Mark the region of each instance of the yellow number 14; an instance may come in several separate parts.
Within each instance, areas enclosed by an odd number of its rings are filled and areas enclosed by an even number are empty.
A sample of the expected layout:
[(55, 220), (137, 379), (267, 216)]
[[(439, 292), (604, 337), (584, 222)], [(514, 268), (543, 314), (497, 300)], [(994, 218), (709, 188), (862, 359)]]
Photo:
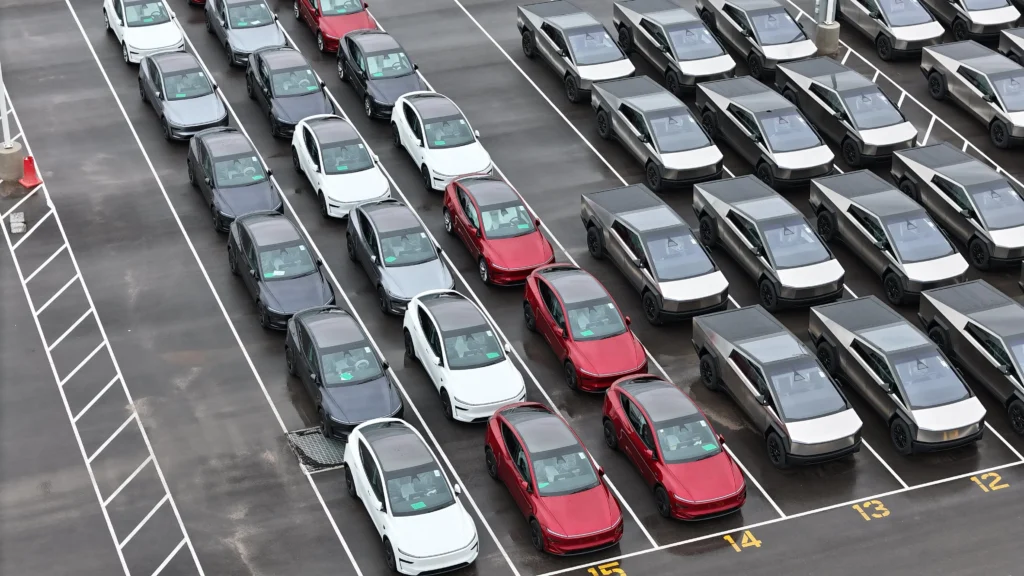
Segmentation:
[(739, 544), (729, 535), (723, 536), (724, 540), (729, 543), (736, 552), (741, 552), (743, 548), (751, 547), (751, 546), (759, 548), (761, 547), (761, 542), (748, 530), (743, 532), (741, 540)]

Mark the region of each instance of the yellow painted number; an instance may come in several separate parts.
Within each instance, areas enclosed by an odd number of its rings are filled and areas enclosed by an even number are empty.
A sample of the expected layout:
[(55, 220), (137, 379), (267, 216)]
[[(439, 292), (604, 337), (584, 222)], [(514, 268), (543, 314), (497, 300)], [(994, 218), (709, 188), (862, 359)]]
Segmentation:
[(867, 501), (860, 504), (855, 504), (851, 507), (856, 510), (863, 518), (866, 521), (883, 518), (889, 516), (890, 512), (881, 501), (876, 499)]
[(976, 476), (972, 476), (970, 479), (974, 482), (985, 492), (993, 491), (1009, 487), (1009, 484), (1002, 482), (1001, 476), (997, 473), (991, 472)]
[(592, 576), (610, 576), (615, 575), (622, 576), (626, 576), (626, 573), (623, 569), (619, 567), (619, 562), (612, 562), (600, 565), (596, 568), (592, 567), (588, 569), (588, 573)]
[(728, 535), (723, 536), (724, 540), (729, 543), (736, 552), (741, 552), (743, 548), (751, 547), (751, 546), (759, 548), (761, 547), (761, 543), (749, 530), (743, 531), (743, 534), (740, 543), (737, 543), (732, 536)]

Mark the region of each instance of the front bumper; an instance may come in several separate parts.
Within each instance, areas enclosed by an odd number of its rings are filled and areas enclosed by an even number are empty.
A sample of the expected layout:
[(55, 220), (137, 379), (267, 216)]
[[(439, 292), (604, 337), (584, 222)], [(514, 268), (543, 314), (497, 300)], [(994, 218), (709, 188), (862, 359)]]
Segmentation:
[(662, 308), (660, 312), (661, 316), (668, 320), (683, 320), (708, 313), (721, 311), (727, 309), (728, 305), (728, 300), (727, 291), (719, 294), (696, 300), (682, 301), (662, 301)]
[(942, 432), (928, 432), (924, 434), (919, 429), (911, 443), (912, 453), (923, 453), (941, 451), (958, 448), (978, 441), (983, 438), (984, 428), (980, 422), (965, 429)]
[(720, 179), (723, 169), (723, 164), (720, 160), (718, 163), (698, 168), (684, 170), (676, 169), (663, 169), (662, 176), (663, 184), (670, 186), (687, 186), (702, 182)]
[(1009, 263), (1015, 263), (1024, 260), (1024, 247), (1011, 247), (990, 246), (990, 260), (1000, 263), (1008, 264)]
[(905, 150), (914, 147), (917, 138), (894, 144), (880, 145), (861, 144), (861, 150), (862, 160), (866, 162), (889, 159), (895, 151)]
[(838, 299), (842, 296), (844, 289), (844, 285), (841, 280), (836, 287), (836, 283), (810, 288), (801, 288), (797, 289), (793, 288), (782, 287), (778, 294), (778, 298), (781, 303), (787, 306), (811, 306), (824, 303), (829, 303)]
[(391, 197), (391, 193), (389, 189), (385, 194), (375, 198), (350, 202), (344, 202), (338, 201), (329, 196), (325, 197), (327, 208), (327, 212), (330, 217), (337, 218), (346, 218), (354, 208), (362, 204), (369, 202), (375, 202), (387, 199)]
[(955, 276), (945, 279), (935, 281), (925, 282), (910, 280), (906, 280), (904, 291), (909, 295), (918, 295), (922, 292), (933, 289), (967, 282), (968, 278), (966, 274)]
[(794, 186), (804, 184), (815, 178), (832, 174), (834, 170), (832, 161), (828, 163), (808, 168), (792, 169), (776, 166), (772, 167), (773, 175), (778, 184), (788, 186)]
[(476, 405), (465, 403), (452, 397), (453, 415), (454, 419), (461, 422), (472, 423), (486, 422), (499, 409), (509, 404), (525, 401), (526, 397), (525, 387), (523, 392), (516, 397), (488, 404)]
[(1002, 30), (1010, 29), (1016, 27), (1016, 20), (1003, 23), (986, 25), (974, 23), (970, 25), (969, 39), (988, 41), (998, 39), (999, 35)]
[(227, 114), (220, 120), (215, 122), (191, 126), (178, 126), (168, 122), (171, 138), (177, 140), (188, 140), (193, 136), (199, 132), (210, 128), (221, 127), (227, 127), (229, 123)]
[(516, 285), (525, 283), (527, 277), (538, 268), (555, 262), (554, 255), (549, 261), (531, 266), (511, 269), (498, 267), (492, 263), (488, 263), (488, 268), (489, 280), (496, 285)]
[(617, 380), (623, 377), (634, 374), (642, 374), (647, 372), (648, 363), (645, 359), (642, 365), (634, 369), (611, 374), (606, 374), (598, 375), (586, 373), (577, 368), (577, 386), (580, 391), (589, 392), (603, 392), (609, 388)]
[(616, 526), (602, 531), (576, 536), (567, 536), (555, 534), (548, 530), (544, 529), (545, 548), (549, 553), (559, 555), (572, 555), (590, 553), (610, 547), (618, 543), (622, 539), (624, 521), (620, 519)]
[(158, 53), (169, 52), (184, 51), (184, 38), (178, 44), (152, 49), (138, 49), (128, 45), (128, 50), (129, 62), (137, 64), (145, 57)]
[(839, 459), (859, 451), (861, 444), (861, 438), (859, 433), (853, 436), (834, 441), (821, 444), (803, 444), (791, 443), (787, 455), (787, 460), (794, 464), (803, 465), (821, 463)]
[(424, 574), (437, 574), (461, 569), (473, 563), (479, 554), (479, 538), (474, 538), (472, 543), (465, 548), (436, 556), (426, 557), (417, 557), (406, 554), (399, 549), (395, 549), (396, 563), (400, 573), (414, 576)]
[(730, 514), (739, 510), (746, 501), (746, 486), (736, 493), (720, 499), (698, 502), (681, 501), (673, 496), (672, 501), (672, 517), (681, 520), (702, 520), (714, 518)]

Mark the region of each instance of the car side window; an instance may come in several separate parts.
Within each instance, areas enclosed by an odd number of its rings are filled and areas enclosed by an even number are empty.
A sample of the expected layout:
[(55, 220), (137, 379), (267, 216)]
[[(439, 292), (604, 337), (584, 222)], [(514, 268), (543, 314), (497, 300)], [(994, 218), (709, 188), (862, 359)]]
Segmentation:
[(297, 322), (296, 325), (296, 330), (299, 347), (303, 354), (308, 363), (311, 352), (313, 348), (311, 339), (309, 335), (309, 331), (302, 324)]
[(556, 30), (554, 27), (547, 23), (543, 23), (541, 27), (542, 32), (546, 34), (552, 41), (559, 50), (565, 51), (567, 56), (569, 55), (565, 41), (560, 31)]
[(621, 222), (617, 221), (612, 224), (612, 229), (622, 240), (635, 258), (644, 259), (644, 250), (640, 239), (638, 235), (624, 226)]
[(848, 210), (851, 218), (860, 224), (871, 236), (877, 242), (883, 242), (887, 241), (885, 233), (880, 222), (874, 216), (855, 206), (851, 205)]
[(115, 13), (119, 21), (123, 24), (124, 23), (122, 0), (114, 0), (114, 7)]
[(458, 188), (457, 189), (457, 197), (463, 212), (473, 227), (479, 229), (480, 227), (477, 212), (475, 206), (464, 191)]
[(638, 406), (623, 394), (620, 393), (620, 400), (631, 426), (647, 448), (654, 451), (653, 438), (648, 423)]
[(308, 153), (316, 166), (320, 167), (319, 153), (316, 142), (312, 133), (308, 127), (303, 127), (303, 140)]
[(932, 183), (938, 188), (961, 209), (971, 209), (972, 207), (965, 191), (962, 187), (938, 175), (933, 175)]
[(313, 374), (317, 374), (319, 364), (316, 351), (310, 339), (306, 330), (300, 326), (299, 330), (300, 332), (303, 347), (308, 366)]
[(725, 5), (723, 8), (723, 12), (740, 26), (740, 28), (746, 31), (750, 31), (751, 29), (746, 15), (738, 9), (730, 5)]
[(361, 71), (365, 72), (366, 70), (363, 54), (361, 50), (357, 45), (353, 44), (352, 48), (352, 52), (353, 60)]
[(403, 103), (403, 112), (410, 127), (410, 128), (416, 137), (422, 140), (422, 134), (417, 116), (411, 105), (407, 103)]
[(854, 351), (869, 367), (876, 376), (886, 384), (895, 386), (895, 380), (890, 369), (888, 364), (884, 358), (863, 344), (859, 341), (855, 340), (851, 346)]
[(240, 233), (245, 250), (245, 256), (249, 264), (249, 268), (255, 271), (259, 271), (258, 262), (255, 246), (244, 227), (242, 227)]
[(641, 115), (637, 112), (625, 104), (621, 104), (619, 110), (632, 127), (638, 132), (645, 135), (648, 131)]
[(548, 310), (557, 325), (564, 330), (566, 327), (563, 311), (560, 303), (553, 291), (544, 281), (539, 281), (538, 285), (541, 296), (545, 306)]
[(669, 43), (662, 29), (657, 25), (651, 22), (645, 18), (641, 20), (640, 25), (647, 32), (658, 42), (664, 47), (669, 47)]
[(985, 95), (994, 95), (992, 88), (985, 76), (970, 69), (964, 66), (960, 66), (957, 70), (957, 73), (966, 79), (969, 84), (973, 86)]
[(378, 244), (375, 232), (367, 217), (364, 213), (360, 212), (358, 214), (358, 224), (362, 235), (367, 245), (369, 251), (371, 255), (378, 255)]
[(752, 386), (763, 394), (767, 391), (764, 377), (760, 369), (742, 354), (734, 349), (729, 357)]
[(205, 177), (212, 177), (213, 172), (212, 163), (212, 158), (204, 144), (199, 144), (198, 149), (201, 158), (200, 161)]
[(361, 441), (360, 444), (360, 457), (366, 478), (379, 502), (386, 505), (386, 501), (384, 495), (383, 482), (379, 471), (369, 452)]
[(743, 217), (739, 215), (734, 211), (730, 211), (727, 218), (739, 231), (742, 236), (752, 245), (756, 247), (762, 246), (761, 240), (755, 226)]
[(261, 60), (259, 67), (259, 74), (260, 82), (266, 86), (270, 85), (269, 79), (270, 77), (270, 73), (269, 69), (265, 63)]
[(1007, 366), (1012, 366), (1012, 362), (1006, 349), (998, 338), (979, 326), (973, 323), (967, 323), (966, 330), (974, 340), (978, 343), (998, 362)]
[(838, 113), (845, 112), (844, 108), (837, 95), (833, 92), (817, 84), (812, 84), (810, 87), (810, 91), (824, 102), (833, 112)]
[(532, 482), (530, 473), (528, 460), (524, 451), (517, 438), (510, 428), (502, 421), (501, 426), (502, 437), (511, 458), (515, 464), (516, 469), (520, 475), (521, 479), (529, 483)]
[(752, 115), (746, 111), (734, 105), (730, 105), (727, 109), (729, 113), (733, 115), (742, 126), (752, 135), (760, 135), (760, 130)]
[(436, 357), (443, 360), (440, 342), (440, 337), (433, 322), (427, 313), (423, 308), (419, 308), (418, 313), (418, 318), (423, 332), (428, 343)]

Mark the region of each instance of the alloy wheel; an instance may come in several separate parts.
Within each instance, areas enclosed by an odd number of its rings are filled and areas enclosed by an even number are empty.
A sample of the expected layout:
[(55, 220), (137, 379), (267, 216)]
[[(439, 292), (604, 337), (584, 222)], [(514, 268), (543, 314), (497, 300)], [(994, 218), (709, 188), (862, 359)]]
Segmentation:
[(480, 258), (478, 265), (478, 272), (481, 279), (485, 284), (489, 283), (489, 272), (487, 264), (485, 258)]
[(373, 105), (368, 95), (364, 99), (364, 113), (368, 118), (372, 118), (373, 114)]

